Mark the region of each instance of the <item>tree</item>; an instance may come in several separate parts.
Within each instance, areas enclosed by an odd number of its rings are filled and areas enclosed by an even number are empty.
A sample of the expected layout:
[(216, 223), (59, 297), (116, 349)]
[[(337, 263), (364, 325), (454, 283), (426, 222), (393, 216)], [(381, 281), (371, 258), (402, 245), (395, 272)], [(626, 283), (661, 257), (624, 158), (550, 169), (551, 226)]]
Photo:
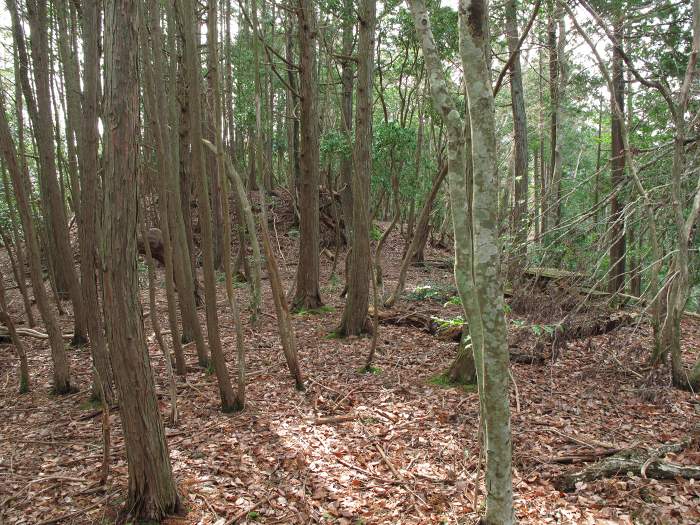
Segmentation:
[(300, 214), (299, 260), (297, 268), (296, 291), (292, 302), (295, 309), (313, 310), (322, 305), (319, 286), (320, 263), (319, 254), (319, 186), (320, 182), (319, 159), (319, 110), (316, 49), (317, 41), (316, 12), (312, 0), (300, 0), (297, 12), (299, 29), (300, 81), (299, 91), (301, 100), (300, 118), (301, 122), (301, 131), (299, 196), (302, 203)]
[(129, 469), (129, 486), (126, 510), (137, 519), (160, 521), (165, 515), (179, 510), (179, 503), (157, 400), (149, 356), (145, 345), (136, 271), (136, 244), (138, 219), (136, 138), (138, 134), (138, 63), (137, 59), (139, 18), (137, 14), (137, 2), (133, 0), (107, 0), (105, 7), (105, 157), (104, 161), (105, 199), (105, 227), (104, 295), (107, 335), (112, 358), (114, 375), (120, 398), (120, 410)]
[(507, 41), (509, 54), (513, 55), (510, 71), (510, 84), (513, 124), (513, 165), (514, 195), (513, 224), (515, 251), (517, 255), (517, 263), (520, 267), (525, 262), (527, 235), (528, 172), (528, 146), (527, 121), (523, 88), (517, 21), (518, 4), (516, 0), (507, 0), (505, 8)]
[(201, 98), (196, 21), (196, 11), (192, 0), (179, 0), (183, 25), (184, 53), (185, 57), (190, 115), (190, 132), (192, 167), (196, 175), (199, 211), (199, 222), (202, 234), (202, 249), (208, 338), (212, 361), (217, 378), (220, 392), (222, 411), (234, 411), (238, 406), (221, 345), (217, 308), (216, 279), (213, 254), (213, 237), (209, 188), (202, 137)]
[(512, 496), (510, 422), (508, 388), (508, 370), (509, 362), (502, 290), (499, 280), (500, 254), (497, 235), (496, 144), (493, 95), (486, 55), (488, 44), (487, 3), (481, 0), (461, 0), (459, 14), (460, 53), (465, 76), (471, 142), (471, 155), (465, 148), (464, 124), (448, 91), (425, 5), (422, 0), (408, 0), (421, 43), (434, 104), (439, 111), (448, 132), (448, 178), (455, 243), (455, 278), (469, 327), (476, 365), (483, 422), (487, 465), (486, 470), (487, 494), (485, 524), (509, 524), (514, 522)]
[(53, 389), (56, 394), (68, 394), (72, 392), (70, 380), (70, 364), (64, 347), (63, 338), (57, 320), (49, 302), (44, 285), (38, 240), (27, 189), (27, 183), (29, 176), (26, 166), (24, 172), (20, 171), (17, 154), (8, 123), (4, 108), (0, 108), (0, 149), (11, 177), (15, 197), (24, 233), (33, 292), (36, 301), (47, 331), (53, 363)]
[(68, 234), (65, 208), (57, 178), (56, 159), (52, 134), (54, 129), (51, 106), (49, 69), (48, 18), (46, 1), (28, 0), (27, 9), (31, 34), (30, 44), (36, 96), (29, 82), (28, 69), (29, 65), (20, 21), (14, 0), (6, 0), (12, 17), (13, 31), (18, 47), (22, 88), (33, 127), (40, 159), (39, 184), (46, 224), (49, 249), (48, 258), (52, 266), (55, 284), (60, 296), (69, 296), (73, 305), (74, 313), (74, 329), (73, 344), (78, 345), (87, 342), (87, 328), (80, 284), (73, 262), (73, 257)]
[(353, 154), (352, 202), (353, 202), (351, 247), (349, 262), (346, 303), (340, 325), (337, 331), (341, 336), (357, 335), (366, 330), (367, 316), (369, 301), (370, 247), (369, 241), (370, 219), (369, 209), (370, 183), (372, 168), (371, 148), (372, 144), (372, 116), (374, 52), (376, 17), (376, 0), (362, 0), (359, 8), (358, 67), (355, 124), (355, 140)]

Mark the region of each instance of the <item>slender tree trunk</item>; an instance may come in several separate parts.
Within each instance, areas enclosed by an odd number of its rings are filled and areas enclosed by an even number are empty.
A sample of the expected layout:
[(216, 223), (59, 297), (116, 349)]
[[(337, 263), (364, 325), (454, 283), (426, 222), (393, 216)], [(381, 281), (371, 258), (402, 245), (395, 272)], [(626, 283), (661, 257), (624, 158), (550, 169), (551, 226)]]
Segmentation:
[(352, 185), (353, 210), (352, 223), (351, 250), (349, 257), (346, 303), (340, 325), (337, 331), (340, 335), (357, 335), (366, 330), (369, 301), (370, 247), (369, 239), (370, 225), (369, 207), (372, 166), (371, 150), (373, 133), (372, 128), (373, 75), (374, 67), (374, 48), (376, 24), (376, 0), (361, 0), (359, 10), (359, 28), (358, 51), (359, 60), (357, 83), (355, 133), (355, 142), (353, 152), (354, 171)]
[[(620, 109), (619, 113), (613, 110), (611, 120), (612, 148), (611, 171), (611, 185), (613, 194), (611, 199), (609, 220), (610, 226), (610, 249), (609, 253), (610, 269), (608, 280), (608, 290), (612, 293), (624, 290), (625, 284), (626, 252), (626, 241), (624, 229), (624, 206), (621, 193), (623, 188), (625, 167), (624, 147), (622, 137), (622, 123), (620, 119), (624, 120), (624, 82), (623, 59), (619, 49), (616, 45), (613, 49), (612, 72), (613, 93), (611, 93), (612, 105), (616, 105)], [(614, 30), (617, 41), (621, 43), (624, 23), (624, 17), (620, 12), (616, 17)]]
[(129, 471), (129, 486), (126, 510), (137, 519), (160, 521), (164, 516), (178, 510), (179, 502), (159, 411), (152, 371), (143, 333), (143, 323), (138, 296), (138, 282), (136, 268), (136, 250), (138, 203), (137, 199), (136, 140), (138, 133), (138, 29), (137, 2), (130, 0), (107, 0), (105, 7), (105, 98), (106, 102), (105, 121), (105, 239), (104, 294), (105, 310), (111, 314), (106, 317), (107, 337), (111, 352), (115, 379), (120, 395), (120, 415), (124, 433)]
[[(213, 122), (219, 118), (216, 108), (221, 106), (219, 79), (218, 31), (217, 25), (218, 15), (217, 5), (218, 0), (207, 0), (207, 75), (209, 94), (209, 120), (212, 124), (209, 135), (214, 135), (214, 142), (221, 140), (221, 122)], [(222, 213), (222, 200), (221, 189), (222, 179), (225, 175), (223, 163), (218, 154), (213, 156), (215, 169), (211, 169), (211, 203), (212, 213), (213, 255), (215, 268), (223, 269), (223, 221), (227, 220)]]
[[(172, 236), (175, 280), (178, 284), (178, 293), (182, 318), (182, 342), (195, 341), (199, 365), (204, 368), (208, 366), (209, 357), (197, 311), (197, 290), (196, 269), (190, 246), (191, 234), (191, 224), (188, 204), (187, 215), (183, 214), (182, 196), (186, 193), (185, 199), (189, 202), (189, 190), (185, 191), (180, 187), (189, 184), (189, 179), (181, 180), (181, 175), (184, 171), (185, 162), (181, 162), (185, 150), (181, 150), (181, 123), (182, 107), (188, 107), (186, 96), (178, 97), (179, 84), (176, 80), (179, 58), (176, 42), (177, 26), (175, 5), (168, 1), (166, 10), (168, 25), (167, 46), (170, 54), (168, 91), (169, 141), (171, 161), (167, 173), (167, 188), (170, 229)], [(155, 61), (156, 78), (163, 78), (159, 63)], [(161, 108), (161, 115), (165, 111)]]
[(414, 234), (401, 262), (397, 284), (392, 294), (384, 303), (384, 307), (392, 307), (396, 302), (404, 289), (407, 272), (409, 266), (414, 259), (415, 254), (422, 240), (427, 238), (427, 233), (429, 229), (429, 220), (433, 205), (442, 184), (447, 174), (448, 169), (446, 163), (441, 166), (433, 181), (433, 184), (430, 192), (426, 199), (417, 223)]
[(81, 282), (91, 346), (93, 362), (99, 378), (100, 388), (93, 384), (93, 395), (104, 393), (106, 403), (111, 404), (114, 400), (112, 369), (104, 332), (104, 327), (100, 307), (98, 284), (98, 270), (101, 266), (99, 250), (98, 219), (97, 211), (100, 207), (98, 192), (99, 177), (98, 172), (98, 109), (100, 62), (99, 51), (101, 39), (101, 19), (98, 7), (93, 1), (83, 5), (83, 52), (84, 62), (82, 104), (81, 108), (82, 126), (79, 136), (79, 168), (81, 187), (82, 212), (80, 218), (79, 227)]
[(8, 6), (12, 12), (14, 32), (19, 43), (20, 59), (20, 70), (24, 95), (32, 122), (40, 159), (39, 186), (45, 213), (49, 252), (48, 257), (52, 262), (59, 296), (69, 296), (73, 305), (74, 315), (74, 335), (72, 343), (76, 345), (84, 344), (87, 340), (87, 328), (80, 284), (74, 265), (67, 226), (67, 221), (62, 193), (57, 178), (57, 171), (53, 137), (51, 132), (54, 128), (51, 113), (51, 103), (48, 61), (49, 56), (48, 35), (48, 16), (46, 3), (38, 0), (27, 0), (27, 11), (31, 33), (31, 50), (36, 96), (35, 100), (28, 78), (28, 61), (24, 47), (20, 25), (14, 0), (8, 0)]
[(201, 248), (202, 248), (208, 340), (211, 353), (212, 361), (217, 378), (220, 392), (222, 410), (226, 412), (237, 409), (236, 396), (232, 386), (221, 344), (217, 309), (216, 288), (216, 279), (213, 256), (213, 238), (211, 220), (211, 210), (209, 198), (209, 189), (202, 138), (198, 54), (196, 23), (196, 11), (192, 0), (179, 0), (184, 28), (184, 53), (188, 78), (188, 89), (190, 109), (190, 133), (193, 170), (196, 174), (199, 206), (199, 220), (202, 236)]
[[(181, 342), (177, 316), (177, 306), (175, 297), (174, 254), (170, 228), (171, 220), (171, 208), (176, 208), (178, 203), (171, 201), (169, 179), (173, 171), (170, 138), (165, 128), (168, 121), (168, 114), (164, 96), (159, 96), (156, 86), (163, 82), (163, 77), (159, 54), (162, 47), (162, 43), (159, 13), (155, 6), (144, 5), (142, 15), (141, 46), (143, 58), (145, 110), (150, 122), (156, 145), (158, 198), (163, 245), (163, 255), (165, 270), (165, 283), (169, 322), (178, 375), (186, 375), (186, 362)], [(194, 314), (195, 337), (197, 343), (203, 347), (204, 343), (198, 320)], [(190, 304), (183, 304), (183, 318), (186, 311), (190, 318), (194, 313), (187, 311), (187, 306), (194, 307), (193, 296)], [(149, 245), (146, 233), (142, 232), (144, 246)], [(181, 297), (181, 303), (186, 303), (186, 297)], [(182, 275), (183, 284), (189, 280)], [(158, 315), (155, 311), (151, 315)]]
[(7, 119), (4, 109), (0, 108), (0, 148), (11, 177), (15, 197), (23, 229), (34, 296), (48, 334), (53, 363), (53, 389), (56, 394), (67, 394), (72, 391), (70, 381), (70, 366), (59, 325), (50, 304), (44, 286), (37, 232), (35, 228), (26, 184), (29, 174), (25, 165), (25, 173), (20, 172), (16, 151)]
[(510, 421), (508, 387), (508, 354), (502, 290), (499, 280), (500, 250), (498, 245), (495, 122), (493, 97), (486, 53), (488, 43), (487, 4), (482, 0), (461, 0), (459, 14), (460, 53), (464, 69), (473, 73), (465, 80), (470, 118), (471, 156), (465, 147), (464, 124), (447, 90), (447, 86), (423, 0), (409, 0), (410, 5), (426, 64), (434, 105), (439, 111), (449, 134), (448, 176), (455, 241), (455, 278), (468, 322), (475, 358), (485, 431), (487, 501), (484, 522), (488, 524), (509, 525), (514, 522), (512, 499)]
[[(344, 0), (343, 9), (342, 50), (344, 58), (341, 64), (341, 82), (342, 88), (341, 111), (341, 129), (346, 136), (349, 145), (351, 141), (353, 104), (353, 61), (349, 59), (353, 50), (353, 31), (355, 24), (355, 19), (353, 11), (353, 0)], [(342, 188), (340, 192), (347, 239), (352, 238), (353, 206), (352, 188), (353, 182), (352, 158), (348, 155), (343, 155), (340, 161), (340, 173)]]
[(517, 23), (518, 0), (508, 0), (505, 7), (506, 27), (509, 54), (515, 54), (510, 71), (510, 82), (513, 122), (513, 143), (514, 209), (513, 217), (514, 239), (517, 267), (523, 267), (527, 253), (528, 213), (527, 209), (528, 199), (528, 147), (527, 124), (522, 77), (518, 44), (519, 39)]

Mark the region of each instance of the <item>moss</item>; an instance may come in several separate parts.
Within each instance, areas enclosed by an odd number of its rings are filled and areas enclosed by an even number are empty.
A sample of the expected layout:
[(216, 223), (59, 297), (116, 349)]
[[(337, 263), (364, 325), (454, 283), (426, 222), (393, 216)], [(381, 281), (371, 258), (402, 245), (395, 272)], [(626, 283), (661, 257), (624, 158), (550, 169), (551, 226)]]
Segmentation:
[(452, 381), (446, 373), (442, 373), (433, 376), (428, 379), (428, 384), (442, 388), (458, 388), (462, 389), (466, 393), (476, 392), (477, 388), (476, 384), (464, 384), (454, 381)]
[(328, 305), (324, 305), (314, 309), (309, 309), (301, 308), (295, 311), (294, 310), (294, 314), (300, 316), (321, 315), (335, 311), (335, 307)]

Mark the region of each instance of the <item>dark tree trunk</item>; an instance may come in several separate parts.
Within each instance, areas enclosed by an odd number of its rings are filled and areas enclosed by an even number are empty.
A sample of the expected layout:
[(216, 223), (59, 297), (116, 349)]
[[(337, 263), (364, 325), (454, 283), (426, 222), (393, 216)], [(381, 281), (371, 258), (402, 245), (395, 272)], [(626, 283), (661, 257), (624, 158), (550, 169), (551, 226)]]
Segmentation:
[(372, 170), (371, 150), (372, 146), (372, 112), (375, 28), (376, 22), (376, 0), (362, 0), (360, 4), (360, 24), (358, 46), (358, 54), (360, 61), (358, 68), (356, 120), (355, 124), (354, 169), (352, 190), (353, 200), (352, 238), (347, 283), (347, 298), (340, 326), (337, 331), (341, 335), (357, 335), (366, 329), (369, 300), (370, 249), (369, 236), (370, 223), (369, 208), (370, 179)]
[[(611, 122), (612, 148), (611, 171), (611, 183), (613, 195), (611, 199), (609, 220), (611, 241), (609, 254), (610, 266), (608, 289), (611, 293), (624, 290), (625, 282), (626, 252), (626, 241), (624, 229), (624, 205), (621, 193), (624, 181), (625, 161), (625, 156), (622, 133), (624, 114), (624, 84), (623, 59), (618, 46), (613, 46), (612, 75), (613, 91), (611, 95), (611, 105), (617, 104), (621, 112), (612, 111)], [(624, 18), (620, 13), (616, 19), (614, 28), (616, 41), (622, 44)]]
[(300, 231), (299, 254), (296, 281), (296, 292), (292, 303), (295, 309), (315, 309), (322, 305), (319, 286), (320, 263), (319, 252), (319, 185), (320, 179), (319, 156), (319, 125), (317, 67), (316, 55), (317, 33), (315, 8), (311, 0), (300, 0), (298, 11), (300, 66), (301, 126), (300, 177)]

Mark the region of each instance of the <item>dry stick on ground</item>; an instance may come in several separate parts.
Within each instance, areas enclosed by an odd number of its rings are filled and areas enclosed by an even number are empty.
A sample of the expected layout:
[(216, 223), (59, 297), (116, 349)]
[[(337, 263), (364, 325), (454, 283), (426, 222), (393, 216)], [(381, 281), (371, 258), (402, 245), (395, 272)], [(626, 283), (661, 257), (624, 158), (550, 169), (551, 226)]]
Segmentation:
[[(177, 393), (171, 357), (163, 338), (157, 312), (155, 288), (155, 267), (149, 243), (146, 241), (144, 245), (148, 270), (149, 290), (150, 317), (155, 336), (158, 344), (163, 354), (165, 362), (165, 366), (169, 384), (171, 403), (171, 410), (170, 419), (172, 424), (176, 425), (178, 420), (177, 399)], [(141, 220), (139, 224), (143, 240), (147, 239), (147, 232), (143, 213), (141, 213)]]

